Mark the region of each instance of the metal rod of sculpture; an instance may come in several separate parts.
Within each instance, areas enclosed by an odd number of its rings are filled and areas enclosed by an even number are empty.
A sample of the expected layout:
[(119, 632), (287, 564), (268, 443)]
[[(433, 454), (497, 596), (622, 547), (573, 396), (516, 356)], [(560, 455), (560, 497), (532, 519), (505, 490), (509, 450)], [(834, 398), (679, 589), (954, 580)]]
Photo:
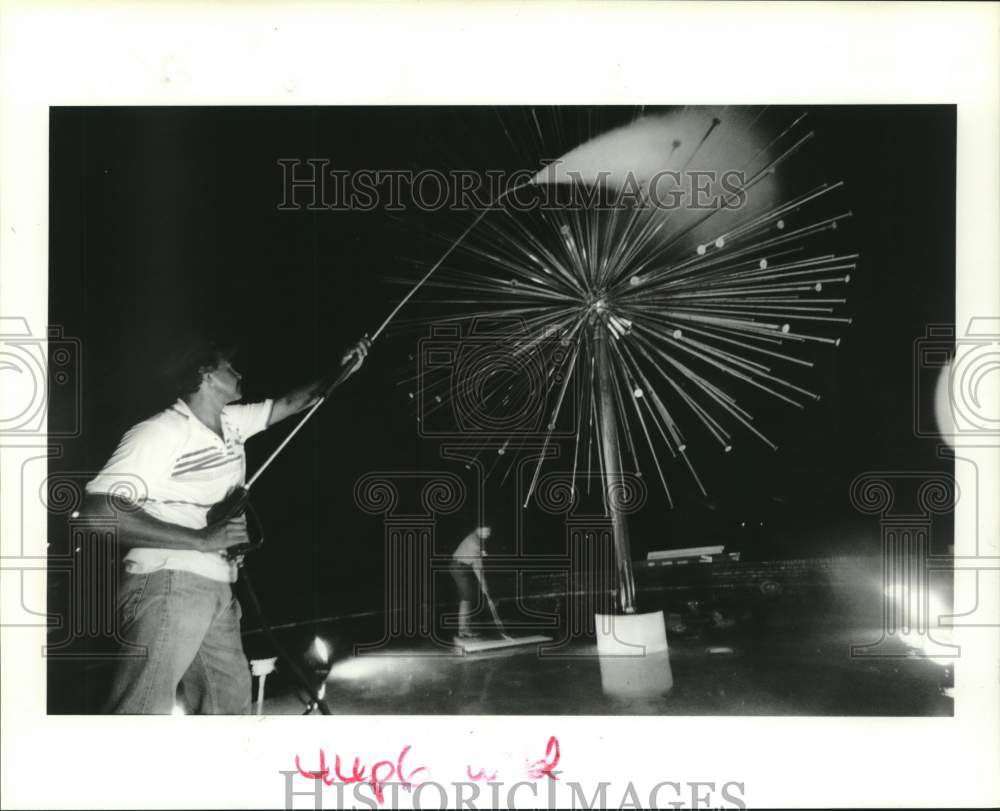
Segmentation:
[(608, 344), (608, 329), (600, 318), (595, 318), (593, 332), (594, 339), (600, 432), (604, 461), (603, 470), (607, 509), (611, 520), (620, 610), (628, 615), (636, 612), (635, 601), (636, 590), (632, 565), (628, 527), (625, 514), (621, 509), (625, 491), (625, 483), (622, 477), (617, 412), (614, 394)]

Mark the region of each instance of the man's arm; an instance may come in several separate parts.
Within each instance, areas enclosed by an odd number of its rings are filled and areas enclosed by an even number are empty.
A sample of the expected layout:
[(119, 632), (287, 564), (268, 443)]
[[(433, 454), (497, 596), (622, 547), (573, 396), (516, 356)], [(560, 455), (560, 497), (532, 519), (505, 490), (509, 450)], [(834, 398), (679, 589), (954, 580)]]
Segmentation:
[(337, 375), (314, 381), (293, 390), (281, 397), (274, 399), (270, 416), (267, 423), (268, 427), (277, 423), (314, 405), (336, 379), (345, 380), (357, 371), (363, 363), (372, 342), (366, 337), (345, 352), (341, 360), (341, 366)]
[(224, 524), (197, 530), (166, 522), (152, 516), (130, 502), (119, 509), (107, 494), (93, 493), (86, 496), (80, 510), (81, 516), (93, 518), (106, 518), (112, 515), (116, 518), (118, 527), (117, 537), (120, 544), (127, 548), (140, 547), (222, 552), (231, 546), (248, 542), (244, 517)]

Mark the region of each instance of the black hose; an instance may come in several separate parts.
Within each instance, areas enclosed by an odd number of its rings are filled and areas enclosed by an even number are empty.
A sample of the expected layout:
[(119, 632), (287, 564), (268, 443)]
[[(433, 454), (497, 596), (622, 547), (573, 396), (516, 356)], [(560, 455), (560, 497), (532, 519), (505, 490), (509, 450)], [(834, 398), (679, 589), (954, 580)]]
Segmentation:
[(250, 603), (265, 634), (282, 660), (286, 663), (290, 671), (311, 698), (313, 703), (323, 715), (332, 715), (331, 711), (293, 657), (288, 652), (286, 648), (281, 644), (272, 628), (265, 618), (259, 599), (253, 587), (251, 579), (245, 567), (240, 568), (242, 575), (239, 579), (243, 584)]

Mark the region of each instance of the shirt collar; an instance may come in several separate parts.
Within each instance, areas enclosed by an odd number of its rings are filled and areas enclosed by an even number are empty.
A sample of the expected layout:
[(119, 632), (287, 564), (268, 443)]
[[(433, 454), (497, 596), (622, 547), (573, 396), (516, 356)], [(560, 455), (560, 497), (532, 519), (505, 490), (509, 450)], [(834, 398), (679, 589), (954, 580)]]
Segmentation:
[(186, 418), (193, 418), (197, 419), (187, 404), (184, 400), (179, 398), (171, 407), (173, 410), (177, 411)]
[[(171, 408), (179, 413), (187, 419), (192, 420), (216, 439), (221, 439), (218, 435), (198, 418), (183, 399), (178, 398)], [(222, 440), (227, 442), (230, 432), (230, 428), (224, 414), (221, 418), (224, 436)]]

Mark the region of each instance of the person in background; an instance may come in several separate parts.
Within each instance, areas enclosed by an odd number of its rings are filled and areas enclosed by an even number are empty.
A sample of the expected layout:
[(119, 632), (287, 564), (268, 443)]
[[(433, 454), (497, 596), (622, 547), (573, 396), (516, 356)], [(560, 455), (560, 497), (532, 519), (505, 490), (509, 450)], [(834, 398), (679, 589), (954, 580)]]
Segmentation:
[(499, 630), (506, 635), (488, 590), (483, 570), (483, 559), (487, 554), (487, 542), (493, 532), (489, 526), (479, 526), (467, 535), (453, 552), (450, 571), (456, 586), (459, 600), (457, 641), (481, 639), (481, 635), (471, 630), (471, 618), (475, 609), (479, 602), (479, 594), (483, 595)]

